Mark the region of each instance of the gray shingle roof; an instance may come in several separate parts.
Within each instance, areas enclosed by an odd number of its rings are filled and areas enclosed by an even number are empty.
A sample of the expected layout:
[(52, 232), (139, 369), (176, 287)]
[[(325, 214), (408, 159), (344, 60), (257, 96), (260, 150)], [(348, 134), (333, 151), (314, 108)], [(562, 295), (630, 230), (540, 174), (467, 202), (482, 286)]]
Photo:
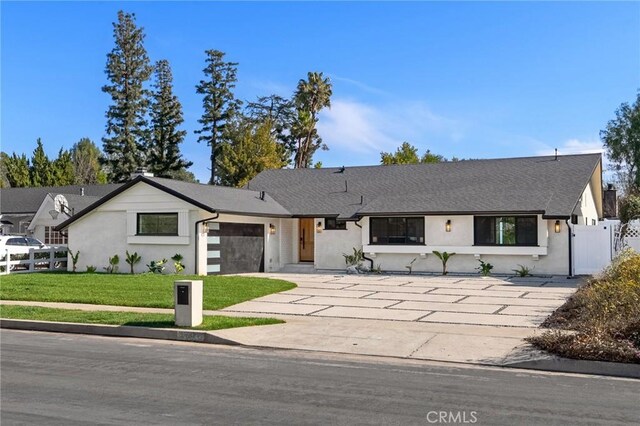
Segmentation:
[(437, 214), (471, 213), (538, 212), (550, 217), (569, 217), (602, 157), (599, 153), (561, 156), (556, 159), (552, 156), (461, 161), (432, 164), (348, 167), (342, 173), (339, 168), (266, 170), (249, 182), (248, 189), (266, 191), (295, 216), (337, 216), (344, 219), (362, 215), (414, 213)]
[(109, 193), (118, 188), (122, 184), (106, 184), (102, 185), (78, 185), (47, 187), (25, 188), (8, 188), (0, 189), (0, 212), (4, 214), (7, 213), (35, 213), (48, 193), (57, 194), (71, 195), (75, 194), (80, 196), (83, 187), (86, 196), (94, 196), (101, 197)]
[(260, 191), (203, 184), (192, 183), (181, 181), (155, 177), (153, 178), (144, 178), (152, 182), (155, 182), (190, 199), (208, 207), (212, 210), (222, 213), (234, 213), (265, 216), (281, 216), (288, 217), (292, 215), (281, 205), (269, 195), (265, 194), (264, 200), (260, 200)]
[(185, 182), (176, 180), (161, 178), (138, 176), (100, 199), (75, 215), (57, 226), (56, 230), (64, 229), (72, 223), (102, 204), (140, 182), (150, 185), (205, 210), (212, 212), (272, 217), (291, 217), (290, 213), (270, 196), (266, 194), (262, 200), (259, 191)]

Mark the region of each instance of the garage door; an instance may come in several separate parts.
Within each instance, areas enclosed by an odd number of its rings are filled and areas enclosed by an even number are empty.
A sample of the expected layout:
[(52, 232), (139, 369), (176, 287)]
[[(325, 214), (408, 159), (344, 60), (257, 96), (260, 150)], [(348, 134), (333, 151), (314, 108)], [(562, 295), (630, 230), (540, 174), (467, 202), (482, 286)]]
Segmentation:
[(207, 274), (227, 274), (264, 271), (264, 224), (216, 223), (209, 223)]

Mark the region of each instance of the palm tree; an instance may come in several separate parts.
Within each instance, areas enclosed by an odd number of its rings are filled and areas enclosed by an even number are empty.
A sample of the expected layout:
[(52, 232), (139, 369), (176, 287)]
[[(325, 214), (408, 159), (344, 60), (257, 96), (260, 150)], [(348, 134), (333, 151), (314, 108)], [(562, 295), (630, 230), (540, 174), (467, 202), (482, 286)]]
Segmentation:
[(294, 131), (298, 142), (297, 151), (295, 157), (295, 168), (304, 168), (309, 167), (314, 152), (319, 148), (326, 148), (322, 143), (321, 139), (317, 133), (316, 124), (318, 120), (317, 115), (323, 108), (331, 106), (330, 98), (332, 94), (332, 85), (329, 78), (324, 78), (323, 73), (309, 72), (306, 80), (302, 79), (299, 82), (294, 97), (295, 104), (298, 111), (298, 122), (294, 127)]

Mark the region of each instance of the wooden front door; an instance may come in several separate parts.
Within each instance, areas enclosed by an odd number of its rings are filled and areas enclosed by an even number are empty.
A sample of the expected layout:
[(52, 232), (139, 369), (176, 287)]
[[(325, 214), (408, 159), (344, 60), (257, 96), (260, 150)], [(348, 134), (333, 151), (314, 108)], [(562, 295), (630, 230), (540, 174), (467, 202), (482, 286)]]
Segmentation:
[(302, 262), (314, 262), (314, 239), (315, 235), (314, 222), (313, 218), (304, 218), (299, 220), (299, 260)]

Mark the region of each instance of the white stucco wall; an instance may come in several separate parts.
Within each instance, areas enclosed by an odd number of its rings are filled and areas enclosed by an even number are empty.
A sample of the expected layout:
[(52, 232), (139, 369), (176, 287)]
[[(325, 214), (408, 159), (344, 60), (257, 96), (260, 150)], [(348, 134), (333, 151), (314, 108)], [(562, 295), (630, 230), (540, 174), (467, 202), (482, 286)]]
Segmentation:
[[(431, 252), (435, 250), (457, 253), (449, 260), (448, 267), (449, 272), (475, 273), (481, 259), (494, 265), (493, 273), (510, 273), (520, 265), (527, 266), (539, 274), (568, 274), (568, 229), (564, 221), (561, 222), (561, 233), (555, 233), (555, 220), (544, 220), (538, 215), (538, 247), (473, 246), (473, 216), (425, 216), (425, 233), (426, 245), (420, 246), (369, 245), (369, 219), (364, 217), (360, 222), (362, 230), (351, 223), (347, 231), (325, 231), (321, 234), (316, 234), (316, 269), (343, 269), (345, 264), (341, 254), (351, 252), (352, 247), (364, 247), (365, 255), (374, 259), (374, 265), (380, 265), (383, 270), (407, 272), (406, 266), (416, 257), (412, 270), (418, 272), (441, 272), (441, 261)], [(445, 226), (447, 219), (452, 221), (451, 232), (446, 232)]]
[[(83, 272), (88, 265), (96, 266), (100, 272), (108, 265), (108, 258), (118, 253), (120, 259), (119, 271), (124, 272), (129, 271), (129, 266), (125, 261), (126, 251), (138, 253), (143, 259), (133, 268), (136, 273), (148, 271), (147, 264), (152, 260), (169, 259), (166, 272), (173, 272), (173, 265), (169, 258), (178, 253), (184, 257), (185, 273), (192, 274), (195, 269), (195, 248), (193, 234), (193, 224), (200, 215), (199, 209), (164, 192), (143, 183), (140, 183), (115, 197), (72, 224), (68, 227), (69, 247), (73, 252), (80, 251), (78, 270)], [(136, 236), (136, 215), (140, 212), (179, 212), (179, 236)]]
[[(362, 246), (361, 241), (361, 229), (353, 222), (347, 222), (347, 230), (329, 230), (325, 229), (320, 233), (316, 232), (315, 239), (315, 268), (320, 269), (344, 269), (346, 264), (342, 253), (349, 254), (353, 253), (353, 248), (359, 248)], [(324, 219), (315, 219), (314, 223), (320, 222), (324, 225)]]

